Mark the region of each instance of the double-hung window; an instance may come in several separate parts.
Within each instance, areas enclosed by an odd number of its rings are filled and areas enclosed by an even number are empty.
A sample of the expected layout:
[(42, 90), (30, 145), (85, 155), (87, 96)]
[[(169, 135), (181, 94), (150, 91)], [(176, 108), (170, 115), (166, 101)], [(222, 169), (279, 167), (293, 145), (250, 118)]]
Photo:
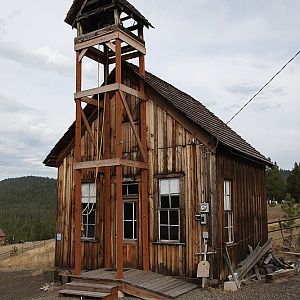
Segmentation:
[(180, 242), (180, 182), (179, 178), (171, 178), (169, 179), (160, 179), (159, 182), (159, 241), (169, 241)]
[(137, 240), (137, 203), (139, 190), (138, 187), (138, 183), (124, 183), (122, 187), (123, 201), (123, 238), (126, 240)]
[(82, 238), (87, 239), (95, 239), (96, 214), (96, 188), (95, 183), (85, 183), (83, 184), (82, 185), (82, 230)]
[(233, 220), (232, 201), (232, 181), (228, 180), (224, 180), (224, 204), (225, 224), (225, 242), (228, 243), (233, 243), (234, 241), (234, 227)]

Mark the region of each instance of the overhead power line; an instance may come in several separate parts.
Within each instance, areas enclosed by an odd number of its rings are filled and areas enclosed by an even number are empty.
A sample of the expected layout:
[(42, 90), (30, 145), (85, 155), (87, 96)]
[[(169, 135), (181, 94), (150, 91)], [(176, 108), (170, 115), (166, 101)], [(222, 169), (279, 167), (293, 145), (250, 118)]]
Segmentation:
[(281, 72), (297, 57), (300, 53), (300, 51), (298, 51), (281, 69), (260, 89), (248, 102), (239, 109), (239, 111), (234, 114), (226, 124), (227, 125), (235, 119), (250, 103), (266, 88)]

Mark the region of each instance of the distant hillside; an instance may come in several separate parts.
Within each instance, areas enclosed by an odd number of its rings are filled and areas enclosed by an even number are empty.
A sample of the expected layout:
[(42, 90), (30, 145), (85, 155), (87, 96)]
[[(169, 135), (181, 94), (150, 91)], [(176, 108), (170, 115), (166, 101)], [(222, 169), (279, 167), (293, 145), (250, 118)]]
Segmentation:
[(55, 232), (56, 197), (56, 180), (47, 178), (29, 176), (19, 178), (7, 179), (0, 182), (0, 228), (2, 228), (10, 242), (12, 242), (14, 237), (16, 241), (22, 240), (27, 241), (40, 240), (54, 238)]

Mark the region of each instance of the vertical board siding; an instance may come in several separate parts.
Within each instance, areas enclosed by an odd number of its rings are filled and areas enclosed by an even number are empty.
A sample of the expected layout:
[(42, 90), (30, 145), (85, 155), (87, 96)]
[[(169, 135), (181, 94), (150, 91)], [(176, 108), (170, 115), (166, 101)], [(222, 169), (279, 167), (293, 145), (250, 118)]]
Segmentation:
[(227, 267), (223, 259), (222, 250), (224, 247), (224, 232), (223, 183), (225, 179), (231, 180), (233, 185), (232, 197), (233, 197), (234, 233), (235, 243), (229, 247), (229, 252), (234, 267), (248, 255), (248, 244), (255, 248), (260, 241), (261, 245), (267, 241), (267, 225), (266, 202), (265, 173), (265, 166), (259, 164), (237, 156), (224, 150), (220, 150), (217, 155), (217, 193), (219, 201), (218, 214), (220, 217), (219, 227), (218, 229), (221, 234), (218, 246), (218, 253), (215, 264), (219, 261), (218, 271), (220, 280), (224, 280), (228, 274)]
[[(146, 90), (148, 98), (147, 105), (147, 151), (149, 179), (148, 184), (150, 269), (163, 274), (195, 277), (200, 257), (194, 254), (203, 251), (202, 232), (207, 230), (211, 237), (208, 244), (218, 253), (210, 258), (213, 278), (224, 279), (227, 275), (227, 268), (223, 260), (224, 223), (223, 200), (223, 180), (228, 179), (233, 181), (233, 198), (235, 239), (238, 243), (229, 249), (234, 266), (247, 255), (248, 244), (255, 246), (260, 240), (263, 244), (267, 239), (265, 175), (264, 167), (248, 160), (240, 158), (229, 152), (219, 151), (216, 156), (185, 127), (186, 121), (183, 116), (176, 117), (171, 108), (165, 105), (165, 100), (151, 90)], [(62, 234), (62, 240), (56, 242), (55, 266), (61, 268), (74, 269), (74, 202), (73, 179), (73, 149), (58, 168), (58, 189), (57, 232)], [(160, 243), (158, 235), (159, 179), (166, 177), (180, 177), (181, 201), (180, 243), (174, 244)], [(82, 242), (82, 260), (84, 269), (95, 269), (103, 267), (103, 218), (103, 175), (100, 169), (97, 180), (96, 240)], [(124, 266), (134, 268), (142, 268), (141, 225), (141, 203), (138, 199), (138, 234), (137, 241), (123, 243)], [(122, 133), (124, 159), (141, 160), (141, 155), (132, 128), (123, 108)], [(111, 255), (114, 267), (116, 249), (115, 244), (116, 223), (115, 208), (115, 168), (112, 168), (111, 201)], [(82, 160), (97, 160), (97, 153), (86, 131), (82, 137)], [(215, 213), (209, 218), (208, 226), (201, 226), (196, 218), (201, 202), (209, 202)], [(126, 100), (131, 111), (136, 128), (140, 132), (139, 111), (139, 100), (134, 96), (126, 95)], [(114, 96), (110, 101), (111, 123), (111, 153), (114, 158), (115, 150), (114, 108), (115, 102)], [(140, 182), (140, 170), (124, 166), (123, 176)], [(91, 125), (92, 131), (101, 138), (102, 112), (100, 112), (99, 119), (95, 117)], [(93, 171), (83, 171), (83, 181), (89, 182), (96, 177)], [(127, 73), (129, 79), (125, 83), (133, 88), (137, 88), (137, 82)]]

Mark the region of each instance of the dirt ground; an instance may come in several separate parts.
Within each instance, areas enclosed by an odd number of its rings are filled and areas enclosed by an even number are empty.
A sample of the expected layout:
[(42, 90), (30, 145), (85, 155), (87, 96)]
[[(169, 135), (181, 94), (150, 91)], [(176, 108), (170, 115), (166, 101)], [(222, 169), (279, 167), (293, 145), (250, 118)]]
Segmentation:
[[(34, 275), (34, 272), (30, 271), (0, 271), (0, 299), (3, 300), (25, 300), (29, 299), (50, 300), (60, 300), (64, 298), (58, 297), (58, 291), (61, 287), (60, 286), (51, 284), (52, 280), (52, 272), (50, 272), (43, 274)], [(208, 290), (204, 290), (198, 289), (180, 297), (179, 300), (188, 299), (239, 299), (263, 299), (279, 300), (300, 299), (300, 276), (296, 276), (294, 277), (274, 284), (256, 283), (245, 286), (235, 293), (225, 293), (221, 290), (216, 290), (212, 289)], [(50, 289), (46, 291), (39, 289), (46, 286)], [(125, 297), (124, 300), (130, 300), (136, 298), (130, 297)], [(71, 300), (74, 298), (65, 298)]]

